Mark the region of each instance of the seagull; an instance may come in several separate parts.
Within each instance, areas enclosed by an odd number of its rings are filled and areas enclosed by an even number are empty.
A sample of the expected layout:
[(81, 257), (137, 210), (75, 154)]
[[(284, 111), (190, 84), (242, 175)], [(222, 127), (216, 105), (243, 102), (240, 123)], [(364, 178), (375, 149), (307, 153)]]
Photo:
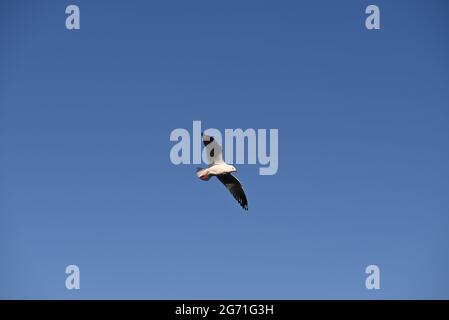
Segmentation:
[(244, 210), (248, 210), (248, 204), (247, 199), (240, 182), (232, 173), (237, 171), (235, 167), (224, 162), (222, 155), (222, 147), (217, 143), (213, 137), (203, 134), (202, 133), (203, 142), (206, 150), (208, 161), (208, 168), (197, 168), (197, 174), (198, 178), (204, 181), (208, 181), (211, 177), (215, 176), (229, 191), (241, 206)]

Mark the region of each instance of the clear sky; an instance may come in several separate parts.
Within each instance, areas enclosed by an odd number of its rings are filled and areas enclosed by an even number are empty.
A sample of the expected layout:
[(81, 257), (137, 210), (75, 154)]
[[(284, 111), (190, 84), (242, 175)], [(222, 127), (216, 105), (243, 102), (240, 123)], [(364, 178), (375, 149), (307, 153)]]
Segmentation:
[[(0, 298), (56, 298), (217, 299), (386, 298), (449, 298), (449, 26), (447, 1), (88, 1), (2, 1), (0, 5)], [(279, 128), (279, 170), (275, 176), (260, 176), (256, 165), (238, 165), (238, 175), (247, 193), (250, 211), (246, 214), (218, 181), (202, 182), (195, 177), (195, 165), (174, 166), (170, 161), (170, 132), (177, 127), (191, 130), (193, 120), (201, 120), (204, 128)], [(65, 29), (65, 7), (73, 2), (81, 9), (81, 29), (73, 32)], [(381, 30), (369, 31), (364, 27), (366, 5), (377, 4), (381, 11)], [(81, 290), (65, 289), (65, 266), (76, 263), (81, 269)], [(381, 269), (381, 290), (365, 289), (365, 266), (376, 263)]]

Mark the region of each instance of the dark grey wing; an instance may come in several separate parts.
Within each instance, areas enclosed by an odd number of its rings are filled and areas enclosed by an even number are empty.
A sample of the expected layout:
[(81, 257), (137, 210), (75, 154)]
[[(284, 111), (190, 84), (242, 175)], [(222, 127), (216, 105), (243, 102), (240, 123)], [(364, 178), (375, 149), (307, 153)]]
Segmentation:
[(248, 210), (248, 204), (246, 196), (243, 190), (242, 186), (237, 178), (232, 175), (231, 173), (227, 173), (227, 174), (218, 175), (216, 176), (225, 186), (230, 192), (235, 199), (237, 200), (244, 210)]

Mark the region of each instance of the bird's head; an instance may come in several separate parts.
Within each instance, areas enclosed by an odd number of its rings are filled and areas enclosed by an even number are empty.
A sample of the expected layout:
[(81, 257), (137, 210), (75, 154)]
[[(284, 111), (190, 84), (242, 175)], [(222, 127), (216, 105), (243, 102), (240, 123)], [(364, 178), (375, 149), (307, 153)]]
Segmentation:
[(231, 172), (237, 172), (237, 169), (233, 166), (232, 165), (230, 166)]

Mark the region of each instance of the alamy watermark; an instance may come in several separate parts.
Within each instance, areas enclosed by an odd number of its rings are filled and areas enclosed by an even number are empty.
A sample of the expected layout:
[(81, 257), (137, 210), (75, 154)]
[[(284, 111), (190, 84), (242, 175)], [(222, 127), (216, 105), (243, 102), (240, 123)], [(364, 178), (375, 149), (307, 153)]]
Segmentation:
[(69, 275), (66, 278), (65, 285), (68, 290), (76, 289), (80, 289), (80, 270), (78, 266), (76, 265), (68, 265), (65, 270), (65, 273)]
[(365, 273), (369, 275), (368, 276), (365, 281), (365, 287), (369, 290), (379, 290), (380, 288), (380, 270), (379, 266), (375, 265), (368, 265), (365, 269)]
[(202, 148), (202, 142), (201, 134), (212, 136), (222, 148), (225, 162), (229, 164), (260, 164), (259, 175), (273, 175), (277, 173), (279, 164), (278, 157), (278, 138), (279, 134), (278, 129), (255, 129), (251, 128), (245, 129), (224, 129), (224, 139), (220, 130), (214, 128), (210, 128), (202, 131), (201, 125), (201, 121), (193, 121), (192, 126), (192, 136), (187, 129), (181, 128), (174, 129), (170, 134), (170, 141), (178, 142), (170, 149), (170, 159), (172, 163), (176, 165), (183, 164), (197, 164), (208, 163), (206, 150)]

